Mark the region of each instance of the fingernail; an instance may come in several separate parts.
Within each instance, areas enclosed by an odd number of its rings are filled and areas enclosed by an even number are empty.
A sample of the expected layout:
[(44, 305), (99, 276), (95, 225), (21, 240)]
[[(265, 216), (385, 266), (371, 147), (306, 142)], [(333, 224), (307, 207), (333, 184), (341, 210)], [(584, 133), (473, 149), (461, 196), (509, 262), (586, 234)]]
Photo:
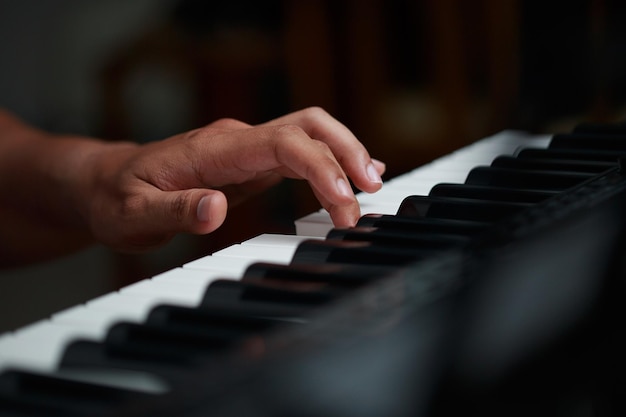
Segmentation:
[(385, 168), (386, 166), (386, 164), (378, 159), (372, 158), (371, 160), (374, 165), (378, 165), (380, 167)]
[(198, 204), (197, 209), (197, 219), (201, 222), (207, 222), (210, 220), (209, 215), (209, 209), (211, 202), (211, 196), (206, 196), (202, 197)]
[(382, 180), (375, 167), (373, 163), (369, 163), (366, 168), (367, 175), (371, 183), (382, 183)]
[(352, 190), (350, 188), (347, 183), (343, 178), (339, 178), (337, 181), (337, 188), (340, 194), (344, 195), (344, 196), (352, 198), (353, 196)]

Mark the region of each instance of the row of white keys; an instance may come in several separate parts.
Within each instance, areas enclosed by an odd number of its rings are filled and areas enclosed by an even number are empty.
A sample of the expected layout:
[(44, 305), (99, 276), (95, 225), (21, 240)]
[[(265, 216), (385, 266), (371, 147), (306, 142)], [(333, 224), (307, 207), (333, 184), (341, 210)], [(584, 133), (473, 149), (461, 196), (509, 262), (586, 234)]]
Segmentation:
[[(143, 280), (75, 307), (57, 313), (48, 318), (14, 332), (3, 335), (0, 339), (0, 372), (7, 368), (17, 368), (40, 372), (54, 372), (57, 367), (66, 346), (76, 339), (85, 339), (95, 341), (103, 340), (110, 326), (119, 321), (143, 322), (152, 308), (160, 304), (169, 304), (192, 307), (197, 306), (201, 301), (207, 287), (216, 279), (239, 279), (249, 265), (255, 262), (271, 262), (285, 264), (289, 262), (297, 246), (307, 236), (277, 235), (261, 235), (244, 242), (224, 249), (149, 279)], [(121, 382), (113, 380), (108, 384), (128, 386), (128, 381)]]
[[(100, 297), (82, 305), (68, 309), (17, 331), (0, 336), (0, 370), (9, 367), (20, 367), (31, 370), (54, 371), (66, 345), (78, 338), (102, 340), (111, 324), (121, 320), (142, 322), (153, 306), (165, 303), (187, 306), (196, 306), (200, 301), (206, 287), (214, 280), (220, 278), (238, 279), (249, 265), (257, 261), (284, 263), (289, 262), (299, 242), (311, 236), (323, 237), (332, 226), (327, 213), (320, 211), (296, 222), (297, 236), (264, 235), (219, 251), (147, 280), (140, 281), (113, 293)], [(362, 194), (358, 196), (363, 212), (393, 214), (404, 197), (411, 194), (428, 194), (433, 185), (442, 182), (462, 182), (470, 169), (477, 165), (490, 163), (495, 156), (503, 154), (512, 154), (518, 146), (528, 143), (524, 134), (505, 132), (471, 145), (386, 183), (382, 191), (372, 195)], [(533, 142), (535, 147), (543, 147), (548, 143), (546, 138)]]
[[(495, 157), (502, 155), (513, 155), (521, 147), (545, 148), (549, 144), (550, 136), (530, 136), (526, 133), (513, 131), (505, 131), (496, 135), (489, 137), (444, 156), (405, 174), (386, 182), (379, 192), (372, 194), (361, 193), (357, 195), (362, 214), (374, 213), (381, 214), (395, 214), (403, 199), (410, 195), (428, 195), (433, 186), (439, 183), (463, 183), (471, 169), (477, 166), (490, 164)], [(325, 210), (320, 210), (295, 221), (296, 235), (303, 235), (324, 237), (333, 227), (331, 219)]]

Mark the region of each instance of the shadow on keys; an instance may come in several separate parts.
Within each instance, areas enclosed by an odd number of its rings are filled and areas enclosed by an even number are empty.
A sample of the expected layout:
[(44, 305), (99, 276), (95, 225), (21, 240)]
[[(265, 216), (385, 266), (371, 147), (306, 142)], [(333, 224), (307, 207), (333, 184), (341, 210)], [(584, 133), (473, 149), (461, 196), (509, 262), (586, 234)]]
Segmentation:
[(623, 332), (624, 260), (624, 197), (614, 196), (603, 203), (590, 203), (589, 199), (567, 200), (527, 212), (501, 225), (467, 253), (449, 253), (440, 258), (411, 267), (362, 290), (349, 299), (315, 316), (305, 331), (278, 332), (250, 350), (249, 361), (225, 359), (222, 364), (198, 369), (177, 392), (135, 405), (126, 415), (141, 415), (139, 409), (152, 416), (359, 416), (448, 416), (457, 415), (494, 416), (624, 416), (623, 398), (624, 345), (619, 336)]

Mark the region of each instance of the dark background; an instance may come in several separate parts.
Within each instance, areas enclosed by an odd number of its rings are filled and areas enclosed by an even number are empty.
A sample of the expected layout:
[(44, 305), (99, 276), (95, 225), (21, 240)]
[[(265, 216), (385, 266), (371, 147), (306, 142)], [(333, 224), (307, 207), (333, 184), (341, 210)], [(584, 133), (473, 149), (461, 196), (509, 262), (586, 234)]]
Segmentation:
[[(210, 122), (221, 117), (236, 117), (252, 124), (311, 105), (321, 105), (352, 129), (376, 157), (388, 163), (388, 179), (475, 140), (509, 127), (537, 132), (563, 131), (580, 121), (614, 121), (626, 115), (626, 35), (623, 23), (626, 13), (624, 2), (588, 0), (553, 1), (451, 0), (285, 0), (281, 1), (231, 0), (227, 1), (173, 0), (0, 0), (0, 106), (11, 110), (33, 124), (50, 131), (83, 134), (110, 140), (130, 139), (142, 142), (163, 138)], [(261, 232), (290, 232), (294, 219), (319, 208), (305, 185), (287, 182), (273, 191), (231, 212), (225, 226), (209, 237), (180, 236), (159, 252), (140, 256), (122, 256), (99, 246), (53, 263), (0, 272), (0, 333), (132, 282), (171, 268)]]

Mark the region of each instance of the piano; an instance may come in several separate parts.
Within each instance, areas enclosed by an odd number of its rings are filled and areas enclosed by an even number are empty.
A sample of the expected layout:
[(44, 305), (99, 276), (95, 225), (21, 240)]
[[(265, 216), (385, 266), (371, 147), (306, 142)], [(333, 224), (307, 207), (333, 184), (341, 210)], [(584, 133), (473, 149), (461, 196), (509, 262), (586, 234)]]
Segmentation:
[(479, 415), (484, 416), (624, 416), (624, 292), (624, 218), (626, 126), (585, 124), (566, 134), (545, 137), (509, 130), (479, 141), (387, 182), (378, 194), (358, 195), (364, 215), (354, 229), (334, 229), (326, 213), (319, 211), (296, 221), (296, 235), (261, 235), (56, 314), (11, 333), (0, 335), (0, 416), (184, 417), (207, 416), (329, 416), (334, 417)]

